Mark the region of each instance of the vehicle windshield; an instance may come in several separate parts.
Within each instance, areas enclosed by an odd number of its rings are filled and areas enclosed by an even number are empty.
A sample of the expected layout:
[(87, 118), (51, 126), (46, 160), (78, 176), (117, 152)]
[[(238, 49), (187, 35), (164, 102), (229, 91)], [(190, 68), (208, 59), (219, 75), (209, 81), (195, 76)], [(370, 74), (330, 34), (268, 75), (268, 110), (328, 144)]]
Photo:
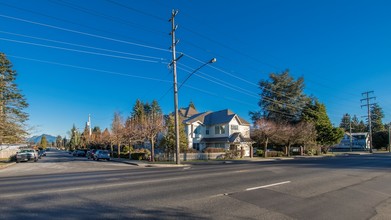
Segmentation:
[(20, 153), (34, 152), (34, 150), (21, 150)]
[(108, 151), (106, 150), (100, 152), (103, 154), (108, 154)]

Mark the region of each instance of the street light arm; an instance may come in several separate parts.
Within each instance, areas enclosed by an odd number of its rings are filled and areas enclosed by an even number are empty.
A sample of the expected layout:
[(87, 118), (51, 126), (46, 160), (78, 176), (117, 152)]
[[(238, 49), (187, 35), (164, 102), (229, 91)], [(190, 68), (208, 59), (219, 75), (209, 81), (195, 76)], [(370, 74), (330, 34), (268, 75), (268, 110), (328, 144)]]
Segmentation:
[(190, 73), (187, 77), (181, 84), (178, 89), (178, 91), (192, 75), (205, 66), (212, 63), (214, 63), (218, 60), (216, 58), (212, 58), (211, 60), (205, 63)]

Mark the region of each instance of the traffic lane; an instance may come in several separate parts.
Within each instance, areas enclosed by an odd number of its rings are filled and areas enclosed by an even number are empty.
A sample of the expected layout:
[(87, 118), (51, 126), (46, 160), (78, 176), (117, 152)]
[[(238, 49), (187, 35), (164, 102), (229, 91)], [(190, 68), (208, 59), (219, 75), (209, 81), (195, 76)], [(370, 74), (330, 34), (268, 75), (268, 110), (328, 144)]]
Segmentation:
[[(312, 184), (319, 187), (327, 175), (319, 175), (321, 171), (314, 168), (308, 168), (304, 170), (299, 169), (295, 172), (291, 172), (290, 169), (285, 168), (286, 164), (281, 164), (270, 167), (266, 166), (254, 166), (246, 165), (211, 166), (206, 173), (205, 169), (185, 169), (157, 170), (142, 170), (144, 171), (128, 170), (120, 171), (116, 170), (83, 172), (77, 173), (63, 173), (59, 175), (43, 175), (22, 177), (18, 178), (5, 179), (0, 183), (2, 193), (6, 193), (8, 190), (17, 188), (22, 193), (23, 191), (40, 190), (43, 186), (48, 187), (53, 185), (57, 188), (64, 188), (65, 191), (73, 184), (81, 187), (85, 186), (89, 190), (91, 185), (102, 185), (120, 182), (132, 183), (130, 185), (136, 185), (140, 183), (148, 183), (152, 184), (164, 181), (168, 182), (177, 181), (190, 181), (188, 185), (190, 186), (194, 183), (199, 186), (211, 186), (207, 188), (219, 190), (217, 194), (229, 193), (238, 190), (238, 185), (245, 187), (250, 187), (260, 184), (267, 184), (275, 182), (285, 181), (289, 179), (295, 179), (296, 175), (301, 177), (294, 182), (299, 183), (292, 192), (286, 193), (312, 192), (306, 189), (316, 180), (318, 180), (317, 184)], [(342, 173), (333, 177), (338, 184), (331, 184), (331, 189), (327, 189), (328, 191), (348, 185), (353, 184), (362, 179), (356, 179)], [(323, 191), (317, 189), (312, 186), (313, 191), (318, 193)], [(227, 179), (226, 184), (221, 184), (221, 179)], [(313, 181), (302, 181), (309, 177)], [(350, 181), (340, 181), (347, 178)], [(333, 172), (327, 171), (329, 176)], [(177, 175), (182, 176), (177, 179)], [(312, 176), (315, 173), (317, 177)], [(155, 179), (159, 181), (152, 181)]]
[[(153, 207), (152, 210), (162, 210), (168, 207), (175, 209), (186, 203), (193, 203), (197, 201), (212, 200), (217, 200), (215, 194), (219, 194), (226, 189), (230, 188), (239, 189), (244, 187), (240, 187), (245, 182), (251, 185), (253, 183), (244, 177), (253, 176), (257, 177), (258, 175), (245, 175), (253, 169), (258, 171), (261, 167), (251, 168), (244, 165), (239, 166), (235, 166), (238, 170), (238, 175), (232, 173), (234, 166), (212, 166), (211, 172), (221, 171), (222, 169), (227, 168), (226, 172), (209, 176), (195, 175), (195, 172), (200, 172), (200, 170), (194, 169), (195, 171), (191, 172), (193, 169), (183, 170), (186, 172), (175, 170), (169, 171), (180, 174), (188, 173), (194, 177), (185, 182), (186, 177), (183, 179), (170, 179), (154, 182), (147, 179), (143, 182), (136, 183), (135, 185), (125, 183), (122, 185), (112, 185), (99, 189), (95, 189), (97, 193), (93, 193), (94, 190), (65, 191), (51, 192), (39, 195), (43, 197), (59, 194), (61, 198), (82, 196), (84, 198), (88, 198), (91, 203), (105, 204), (106, 199), (113, 203), (119, 204), (128, 203), (136, 210), (143, 210), (144, 206)], [(161, 177), (156, 177), (156, 173), (149, 173), (159, 180)], [(285, 168), (280, 169), (276, 173), (281, 174)], [(269, 180), (265, 173), (259, 175)], [(229, 178), (229, 176), (239, 177), (236, 182), (234, 178)], [(307, 167), (305, 173), (314, 168)], [(282, 163), (281, 166), (283, 167), (287, 164)], [(158, 188), (158, 192), (152, 190)], [(127, 211), (118, 211), (121, 213)], [(327, 170), (323, 168), (319, 170)], [(187, 209), (191, 209), (191, 205)], [(195, 182), (195, 185), (190, 184)], [(265, 165), (263, 168), (267, 168)], [(322, 174), (320, 171), (318, 174)]]

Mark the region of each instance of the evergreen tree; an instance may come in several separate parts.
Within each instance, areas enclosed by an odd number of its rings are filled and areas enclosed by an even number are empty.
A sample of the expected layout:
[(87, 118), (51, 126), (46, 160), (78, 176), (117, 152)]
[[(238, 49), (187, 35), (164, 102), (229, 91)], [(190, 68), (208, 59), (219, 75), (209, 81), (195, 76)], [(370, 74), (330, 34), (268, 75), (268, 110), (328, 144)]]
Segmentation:
[(74, 124), (70, 132), (70, 136), (71, 136), (69, 144), (70, 144), (70, 145), (69, 149), (71, 150), (75, 150), (79, 147), (80, 143), (80, 136), (79, 132), (75, 126)]
[(131, 117), (135, 119), (140, 120), (145, 116), (145, 107), (143, 103), (138, 99), (137, 99), (135, 104), (133, 108), (133, 110), (131, 114)]
[(345, 114), (344, 114), (341, 120), (341, 122), (339, 126), (340, 128), (344, 129), (345, 132), (350, 132), (351, 124), (351, 116), (347, 113)]
[(261, 110), (254, 112), (250, 112), (250, 115), (254, 122), (262, 116), (266, 119), (271, 120), (278, 122), (286, 122), (293, 123), (297, 122), (301, 120), (301, 114), (303, 108), (309, 100), (303, 93), (304, 87), (304, 78), (301, 77), (296, 80), (289, 75), (289, 71), (288, 70), (279, 74), (271, 73), (269, 76), (270, 80), (262, 80), (258, 83), (261, 90), (261, 98), (258, 104)]
[(151, 113), (152, 117), (156, 117), (162, 115), (162, 110), (160, 106), (156, 100), (153, 100), (151, 104), (151, 110), (150, 115)]
[(62, 148), (63, 144), (62, 146), (63, 141), (62, 143), (62, 138), (59, 134), (56, 138), (56, 142), (55, 140), (56, 146), (58, 148)]
[(316, 138), (317, 143), (322, 146), (329, 146), (338, 143), (343, 137), (344, 133), (341, 128), (334, 128), (332, 125), (326, 112), (326, 108), (324, 104), (320, 103), (316, 100), (311, 100), (304, 109), (302, 117), (305, 121), (313, 122), (315, 126), (316, 132), (317, 137)]
[[(160, 146), (164, 149), (166, 153), (172, 154), (172, 153), (176, 152), (176, 143), (175, 126), (175, 122), (174, 117), (171, 115), (166, 118), (166, 133), (160, 144)], [(184, 128), (184, 126), (181, 122), (179, 125), (179, 129), (180, 135), (179, 133), (180, 146), (180, 150), (183, 151), (187, 149), (188, 145), (188, 143)]]
[(48, 143), (45, 135), (42, 135), (40, 143), (40, 147), (44, 149), (46, 149), (48, 145)]
[(28, 119), (28, 114), (24, 112), (24, 109), (28, 107), (25, 97), (22, 95), (15, 82), (17, 76), (17, 72), (12, 69), (12, 65), (4, 53), (0, 53), (0, 144), (5, 143), (15, 143), (23, 141), (28, 132), (25, 127), (25, 123)]
[(382, 108), (376, 103), (372, 105), (370, 110), (371, 114), (372, 132), (375, 133), (379, 131), (381, 131), (385, 130), (382, 120), (384, 118), (384, 114)]

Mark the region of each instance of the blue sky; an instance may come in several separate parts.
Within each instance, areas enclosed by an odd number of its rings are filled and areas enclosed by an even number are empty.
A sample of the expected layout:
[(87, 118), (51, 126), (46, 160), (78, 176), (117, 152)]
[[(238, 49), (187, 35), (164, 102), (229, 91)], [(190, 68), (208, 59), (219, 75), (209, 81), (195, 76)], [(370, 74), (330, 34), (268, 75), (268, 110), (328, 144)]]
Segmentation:
[(305, 94), (317, 97), (325, 105), (332, 123), (338, 125), (344, 113), (356, 114), (359, 118), (367, 113), (360, 106), (363, 92), (373, 91), (377, 102), (383, 109), (386, 116), (383, 122), (390, 122), (391, 102), (388, 97), (390, 93), (391, 67), (389, 60), (391, 50), (391, 3), (387, 1), (293, 1), (284, 0), (264, 1), (232, 1), (180, 0), (170, 1), (148, 0), (141, 1), (105, 0), (37, 0), (33, 1), (15, 0), (10, 1), (0, 0), (0, 50), (6, 54), (20, 75), (16, 81), (31, 106), (26, 110), (30, 115), (31, 135), (45, 133), (65, 136), (73, 124), (82, 131), (90, 113), (93, 125), (103, 129), (110, 126), (114, 112), (119, 111), (125, 118), (129, 115), (137, 98), (147, 103), (156, 98), (166, 114), (173, 111), (172, 74), (166, 63), (170, 63), (171, 25), (168, 20), (171, 16), (172, 9), (178, 9), (176, 38), (180, 40), (176, 50), (185, 54), (178, 64), (178, 83), (182, 82), (188, 74), (212, 58), (216, 58), (217, 62), (204, 67), (189, 79), (179, 92), (179, 105), (184, 108), (192, 100), (199, 111), (229, 109), (249, 120), (248, 112), (258, 110), (259, 90), (257, 83), (262, 79), (267, 79), (270, 72), (281, 72), (288, 68), (295, 78), (303, 76), (306, 84)]

